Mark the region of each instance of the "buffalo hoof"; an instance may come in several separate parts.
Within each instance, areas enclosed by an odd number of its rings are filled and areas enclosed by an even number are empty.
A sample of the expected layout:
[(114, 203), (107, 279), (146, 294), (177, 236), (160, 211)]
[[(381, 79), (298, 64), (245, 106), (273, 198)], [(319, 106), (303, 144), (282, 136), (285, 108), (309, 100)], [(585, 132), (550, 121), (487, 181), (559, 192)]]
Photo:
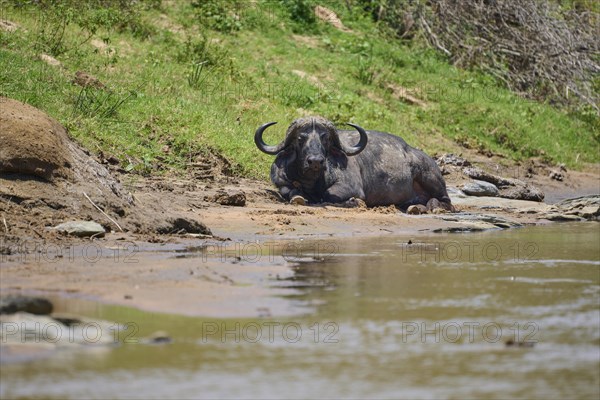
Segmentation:
[(349, 207), (355, 208), (359, 208), (363, 209), (367, 208), (365, 201), (359, 198), (355, 198), (353, 197), (346, 201), (346, 205)]
[(419, 204), (417, 205), (412, 205), (407, 208), (407, 214), (414, 215), (426, 214), (427, 212), (428, 211), (426, 206)]
[(453, 207), (451, 203), (442, 201), (442, 202), (435, 198), (433, 198), (428, 201), (427, 206), (426, 206), (428, 211), (434, 214), (439, 214), (449, 212), (455, 212), (455, 208)]
[(295, 195), (297, 196), (293, 196), (290, 201), (290, 204), (299, 205), (306, 205), (306, 199), (299, 195)]

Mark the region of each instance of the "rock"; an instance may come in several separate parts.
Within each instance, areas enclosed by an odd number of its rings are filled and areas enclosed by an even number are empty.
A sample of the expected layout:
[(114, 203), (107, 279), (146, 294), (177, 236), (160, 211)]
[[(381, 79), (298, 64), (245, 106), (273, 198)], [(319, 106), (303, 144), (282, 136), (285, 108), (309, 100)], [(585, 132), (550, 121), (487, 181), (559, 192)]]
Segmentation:
[(92, 39), (90, 42), (90, 44), (94, 47), (99, 50), (104, 50), (108, 48), (108, 46), (104, 41), (97, 39)]
[(231, 193), (224, 190), (220, 190), (213, 198), (213, 201), (222, 205), (235, 206), (243, 207), (246, 203), (246, 197), (243, 191), (238, 191)]
[(522, 226), (521, 224), (501, 217), (493, 215), (480, 215), (478, 216), (477, 216), (481, 221), (493, 224), (498, 227), (503, 228), (518, 227)]
[(53, 228), (59, 232), (75, 236), (82, 237), (87, 237), (92, 236), (99, 237), (103, 237), (105, 233), (105, 229), (99, 224), (93, 221), (84, 221), (79, 220), (75, 221), (71, 221), (63, 223)]
[(549, 176), (552, 179), (559, 181), (563, 181), (563, 176), (561, 172), (555, 171), (550, 171)]
[[(1, 363), (8, 363), (30, 361), (53, 355), (57, 350), (68, 349), (92, 349), (96, 352), (101, 351), (107, 351), (120, 340), (129, 337), (129, 333), (119, 334), (123, 330), (127, 330), (127, 326), (122, 326), (112, 322), (67, 316), (55, 316), (35, 314), (31, 312), (36, 310), (29, 307), (27, 312), (21, 310), (15, 313), (7, 314), (0, 314), (0, 343)], [(21, 298), (17, 301), (20, 305), (34, 301), (38, 304), (42, 304), (45, 309), (37, 311), (47, 312), (48, 300), (21, 296), (13, 296)], [(3, 304), (7, 299), (2, 299)], [(14, 299), (8, 301), (13, 303)]]
[[(553, 220), (564, 220), (562, 221), (583, 219), (588, 220), (600, 220), (600, 195), (590, 195), (564, 200), (552, 206), (552, 208), (545, 218)], [(572, 217), (578, 217), (576, 219)]]
[(594, 219), (598, 219), (599, 216), (600, 218), (600, 206), (595, 205), (597, 206), (588, 206), (584, 207), (577, 211), (576, 210), (577, 215), (589, 220)]
[(536, 342), (530, 341), (515, 341), (511, 339), (510, 339), (505, 342), (506, 347), (513, 347), (528, 348), (532, 348), (534, 347)]
[(162, 331), (158, 331), (156, 332), (155, 332), (149, 336), (141, 339), (139, 343), (146, 344), (168, 344), (173, 342), (172, 338), (166, 332)]
[(45, 298), (24, 296), (20, 295), (9, 295), (4, 297), (0, 298), (0, 314), (13, 314), (19, 312), (25, 312), (37, 315), (44, 315), (51, 314), (53, 310), (53, 306), (51, 302)]
[(491, 210), (507, 212), (513, 212), (516, 210), (513, 208), (508, 208), (497, 205), (482, 205), (476, 207), (482, 210)]
[(15, 32), (19, 27), (19, 25), (11, 21), (7, 20), (0, 20), (0, 30), (11, 33)]
[(291, 72), (301, 78), (306, 80), (314, 85), (318, 86), (322, 85), (317, 77), (314, 76), (309, 74), (304, 71), (298, 70), (292, 70)]
[(447, 189), (447, 191), (453, 203), (455, 200), (453, 199), (458, 198), (466, 198), (467, 196), (463, 191), (455, 187), (448, 186)]
[(465, 167), (471, 165), (471, 163), (467, 160), (461, 157), (455, 155), (451, 153), (446, 153), (448, 154), (444, 154), (436, 159), (436, 162), (441, 166), (446, 165), (461, 166)]
[(458, 222), (484, 229), (499, 228), (504, 229), (514, 227), (521, 227), (521, 224), (495, 215), (462, 213), (454, 213), (456, 214), (443, 215), (436, 217), (445, 221)]
[(94, 47), (96, 51), (106, 55), (111, 56), (115, 54), (116, 53), (115, 49), (109, 47), (107, 43), (106, 43), (102, 40), (97, 39), (93, 39), (90, 41), (90, 45)]
[(484, 181), (476, 180), (472, 181), (463, 185), (462, 190), (465, 194), (473, 196), (481, 196), (494, 197), (498, 196), (499, 192), (498, 188), (494, 184)]
[(415, 215), (426, 214), (427, 212), (428, 211), (426, 206), (419, 204), (417, 205), (412, 205), (408, 207), (406, 213), (411, 215)]
[(544, 200), (544, 194), (541, 190), (518, 179), (504, 178), (488, 173), (478, 168), (464, 168), (463, 173), (474, 179), (491, 183), (495, 185), (499, 190), (498, 196), (500, 197), (519, 200), (526, 200), (540, 202)]
[(451, 197), (453, 205), (464, 208), (473, 209), (488, 210), (503, 211), (511, 213), (524, 209), (529, 209), (528, 213), (540, 213), (542, 214), (550, 211), (551, 206), (542, 202), (538, 202), (519, 200), (497, 197), (487, 197), (467, 196), (464, 198), (457, 198)]
[(472, 167), (470, 168), (464, 168), (463, 173), (471, 178), (476, 180), (485, 181), (493, 184), (498, 187), (511, 185), (511, 180), (494, 175), (486, 172), (479, 168)]
[(584, 219), (575, 215), (570, 214), (550, 213), (541, 218), (547, 219), (551, 221), (564, 222), (580, 221), (584, 220)]
[(105, 161), (109, 164), (112, 165), (119, 165), (120, 163), (119, 159), (112, 155), (105, 159)]
[(49, 65), (55, 67), (61, 67), (62, 65), (60, 61), (51, 56), (47, 54), (41, 54), (40, 57), (40, 59)]
[(66, 130), (55, 120), (36, 108), (21, 102), (0, 96), (0, 173), (5, 172), (35, 176), (51, 182), (57, 177), (70, 179), (74, 176), (70, 170), (73, 162), (68, 146), (69, 141)]
[(99, 89), (105, 88), (105, 85), (101, 82), (95, 77), (89, 74), (82, 71), (77, 71), (73, 80), (72, 79), (72, 83), (76, 84), (83, 87), (93, 87)]
[(346, 28), (341, 21), (335, 12), (321, 5), (317, 5), (314, 9), (314, 15), (321, 20), (332, 25), (335, 28), (344, 32), (351, 32), (350, 29)]
[(519, 200), (525, 200), (529, 201), (542, 202), (545, 196), (545, 194), (539, 189), (533, 186), (524, 183), (518, 185), (501, 188), (499, 196), (505, 198)]
[(165, 221), (157, 224), (155, 231), (160, 234), (168, 234), (183, 233), (200, 234), (205, 235), (212, 236), (212, 233), (208, 227), (202, 223), (195, 220), (182, 218), (170, 218)]
[(460, 224), (459, 226), (455, 226), (440, 228), (433, 230), (434, 233), (453, 233), (472, 232), (476, 232), (494, 229), (499, 229), (495, 225), (483, 222), (475, 222), (467, 224)]
[(518, 213), (523, 214), (536, 214), (540, 213), (540, 210), (535, 208), (525, 208), (518, 210)]

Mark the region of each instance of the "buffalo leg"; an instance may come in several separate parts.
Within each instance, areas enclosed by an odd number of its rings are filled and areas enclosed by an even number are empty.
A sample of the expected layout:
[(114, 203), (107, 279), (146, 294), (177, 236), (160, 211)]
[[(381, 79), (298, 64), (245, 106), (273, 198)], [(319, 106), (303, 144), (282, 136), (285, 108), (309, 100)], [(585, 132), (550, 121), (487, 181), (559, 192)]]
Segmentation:
[(331, 203), (345, 203), (353, 199), (357, 199), (364, 200), (365, 196), (362, 189), (356, 190), (356, 189), (344, 184), (336, 184), (329, 188), (325, 193), (323, 198), (324, 202)]
[(425, 190), (429, 198), (426, 203), (428, 210), (431, 211), (436, 208), (441, 208), (450, 212), (455, 212), (455, 209), (451, 203), (451, 201), (446, 189), (445, 183), (441, 175), (441, 173), (437, 174), (435, 172), (428, 174), (430, 179), (425, 179), (420, 182), (420, 186)]
[(281, 196), (288, 201), (293, 204), (298, 204), (303, 205), (307, 203), (307, 201), (302, 191), (296, 187), (282, 186), (279, 189)]

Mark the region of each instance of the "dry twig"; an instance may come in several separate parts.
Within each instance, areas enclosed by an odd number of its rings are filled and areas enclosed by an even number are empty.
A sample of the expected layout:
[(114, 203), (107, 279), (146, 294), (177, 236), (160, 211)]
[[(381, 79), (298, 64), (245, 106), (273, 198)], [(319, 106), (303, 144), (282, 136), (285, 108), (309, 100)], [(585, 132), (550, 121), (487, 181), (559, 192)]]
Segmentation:
[(84, 195), (93, 206), (99, 211), (107, 218), (116, 225), (118, 229), (122, 232), (123, 232), (123, 230), (119, 224), (95, 204), (85, 192), (83, 192)]
[(559, 2), (534, 0), (459, 1), (455, 0), (430, 0), (426, 2), (401, 2), (402, 8), (393, 0), (382, 1), (377, 17), (396, 30), (399, 37), (405, 37), (407, 27), (402, 14), (410, 13), (428, 43), (450, 58), (453, 63), (462, 68), (476, 68), (489, 72), (509, 88), (527, 97), (540, 100), (549, 100), (567, 105), (587, 105), (600, 114), (598, 89), (594, 89), (594, 81), (600, 72), (600, 42), (597, 38), (600, 15), (594, 8), (575, 8), (568, 10), (560, 7)]

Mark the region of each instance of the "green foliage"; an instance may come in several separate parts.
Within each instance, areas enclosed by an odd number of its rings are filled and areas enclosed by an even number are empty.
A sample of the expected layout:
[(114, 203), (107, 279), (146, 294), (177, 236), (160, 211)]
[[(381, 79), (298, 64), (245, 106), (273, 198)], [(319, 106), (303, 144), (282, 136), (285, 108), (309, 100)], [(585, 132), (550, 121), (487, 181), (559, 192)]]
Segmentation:
[[(67, 1), (64, 6), (72, 14), (47, 13), (47, 17), (64, 18), (64, 33), (46, 28), (46, 49), (57, 43), (58, 58), (64, 65), (59, 70), (39, 60), (38, 17), (9, 7), (2, 17), (18, 23), (22, 28), (11, 34), (0, 33), (0, 95), (22, 100), (46, 111), (69, 128), (69, 133), (86, 147), (113, 155), (122, 162), (122, 168), (144, 174), (170, 169), (181, 170), (210, 150), (227, 159), (236, 171), (247, 176), (267, 178), (272, 158), (259, 152), (252, 141), (255, 128), (268, 121), (281, 122), (264, 134), (268, 144), (281, 141), (287, 124), (301, 115), (320, 114), (341, 126), (348, 121), (367, 128), (392, 132), (430, 153), (461, 152), (461, 145), (518, 159), (536, 155), (577, 168), (585, 162), (599, 162), (600, 129), (598, 117), (591, 108), (567, 114), (545, 104), (522, 100), (481, 72), (464, 72), (448, 64), (434, 51), (392, 40), (380, 34), (370, 18), (357, 16), (357, 11), (335, 10), (353, 34), (330, 28), (318, 29), (311, 2), (276, 2), (269, 8), (260, 3), (244, 3), (237, 30), (223, 29), (211, 24), (198, 27), (199, 19), (189, 23), (189, 15), (204, 8), (183, 2), (158, 10), (143, 3), (125, 2), (136, 9), (137, 20), (157, 30), (147, 40), (120, 24), (128, 19), (98, 7), (76, 6)], [(81, 88), (71, 83), (76, 70), (94, 74), (108, 89)], [(90, 34), (112, 44), (119, 62), (107, 62), (108, 56), (82, 41)], [(427, 104), (425, 108), (406, 102), (388, 86), (398, 87)], [(155, 23), (159, 18), (181, 26), (177, 33)], [(236, 8), (221, 0), (222, 15), (235, 15)], [(306, 17), (292, 7), (311, 11)], [(113, 10), (121, 6), (121, 2), (109, 2)]]
[(207, 35), (202, 35), (198, 38), (186, 37), (184, 43), (178, 47), (176, 57), (177, 61), (184, 63), (192, 62), (196, 63), (203, 63), (209, 66), (222, 66), (230, 62), (229, 52), (228, 50), (217, 45), (211, 44), (211, 40)]
[(289, 13), (291, 19), (298, 23), (307, 25), (314, 24), (316, 20), (314, 9), (316, 2), (312, 0), (282, 0), (282, 3), (285, 7)]
[(236, 0), (225, 1), (221, 0), (198, 0), (192, 2), (192, 6), (196, 9), (196, 14), (201, 27), (207, 27), (222, 32), (230, 33), (238, 31), (242, 28), (242, 23), (240, 17), (240, 12), (242, 8), (243, 2)]
[(563, 9), (568, 10), (588, 11), (596, 13), (600, 13), (600, 3), (596, 0), (556, 0), (560, 4)]
[(589, 126), (591, 127), (592, 136), (597, 145), (600, 145), (600, 118), (597, 111), (589, 105), (585, 105), (580, 107), (576, 110), (572, 112), (573, 116), (585, 122)]
[(192, 64), (191, 72), (188, 76), (188, 83), (191, 87), (195, 88), (199, 88), (206, 80), (209, 75), (210, 71), (209, 69), (205, 69), (206, 61), (196, 62)]
[(86, 86), (81, 88), (73, 102), (73, 112), (89, 118), (93, 118), (104, 119), (116, 117), (117, 112), (128, 100), (136, 95), (135, 91), (120, 95), (112, 91), (95, 88), (90, 86)]
[(373, 50), (368, 42), (362, 42), (359, 46), (359, 50), (357, 56), (357, 77), (362, 84), (368, 85), (372, 84), (376, 76), (377, 72), (373, 55)]
[(397, 39), (411, 39), (413, 36), (411, 29), (414, 23), (412, 19), (412, 13), (421, 7), (425, 0), (357, 0), (357, 6), (361, 8), (366, 14), (370, 16), (372, 20), (378, 23), (378, 27), (381, 32), (385, 34), (389, 34)]
[(304, 32), (309, 31), (313, 32), (317, 30), (316, 17), (314, 9), (318, 3), (313, 0), (280, 0), (289, 17), (293, 23), (292, 29), (297, 32), (302, 31)]
[[(153, 27), (143, 21), (141, 17), (141, 4), (134, 0), (109, 1), (105, 0), (42, 0), (35, 2), (28, 2), (17, 0), (13, 0), (14, 5), (31, 12), (37, 18), (35, 43), (38, 50), (57, 56), (71, 50), (75, 50), (88, 41), (101, 29), (106, 30), (116, 29), (121, 32), (130, 31), (135, 37), (147, 38), (155, 31)], [(81, 32), (80, 34), (68, 34), (72, 25), (77, 26)], [(154, 0), (148, 4), (155, 6), (160, 5), (160, 0)]]
[(50, 8), (51, 12), (46, 11), (40, 12), (39, 17), (36, 47), (41, 51), (47, 52), (53, 55), (60, 55), (66, 51), (65, 38), (65, 32), (69, 24), (73, 22), (75, 13), (70, 9), (59, 4), (57, 7)]

